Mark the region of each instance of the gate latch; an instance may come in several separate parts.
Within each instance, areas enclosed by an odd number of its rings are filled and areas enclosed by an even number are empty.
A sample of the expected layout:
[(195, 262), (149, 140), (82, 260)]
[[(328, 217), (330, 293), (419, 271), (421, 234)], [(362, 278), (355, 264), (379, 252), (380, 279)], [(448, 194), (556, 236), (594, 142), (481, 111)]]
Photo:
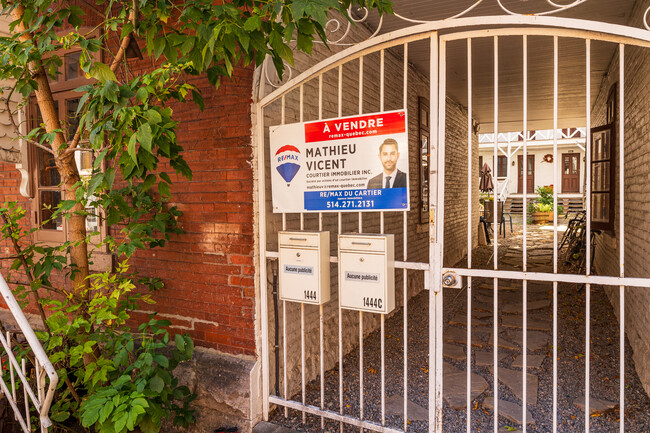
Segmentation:
[(458, 276), (455, 272), (451, 271), (447, 271), (442, 276), (442, 286), (445, 288), (454, 288), (458, 289), (462, 288), (462, 277)]

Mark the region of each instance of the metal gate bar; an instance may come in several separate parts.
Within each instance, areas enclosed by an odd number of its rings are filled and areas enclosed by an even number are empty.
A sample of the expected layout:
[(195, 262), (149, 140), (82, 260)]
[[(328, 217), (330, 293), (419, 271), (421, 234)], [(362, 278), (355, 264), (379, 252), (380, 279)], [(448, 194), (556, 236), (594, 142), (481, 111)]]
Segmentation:
[[(338, 311), (338, 339), (339, 353), (338, 351), (339, 359), (339, 406), (340, 414), (344, 415), (343, 390), (343, 346), (342, 319), (343, 321), (342, 310), (339, 306)], [(338, 116), (343, 117), (343, 65), (339, 65), (338, 70)], [(337, 218), (337, 230), (340, 235), (342, 232), (342, 213), (338, 211)], [(344, 425), (342, 420), (339, 424), (340, 433), (343, 433)]]
[(323, 410), (316, 406), (310, 405), (303, 405), (300, 403), (292, 400), (288, 400), (273, 396), (269, 396), (270, 403), (276, 404), (293, 409), (298, 410), (306, 414), (308, 413), (313, 415), (320, 416), (354, 426), (360, 427), (361, 430), (370, 430), (382, 433), (402, 433), (402, 431), (393, 428), (382, 426), (372, 422), (366, 421), (349, 416), (341, 415), (333, 411), (327, 409)]
[[(472, 210), (473, 178), (475, 173), (473, 170), (473, 138), (472, 133), (473, 129), (472, 84), (472, 40), (468, 37), (467, 42), (467, 91), (468, 107), (467, 120), (468, 160), (468, 206), (467, 249), (467, 267), (472, 268), (472, 236), (473, 230), (472, 226), (474, 220)], [(471, 433), (471, 352), (472, 306), (472, 281), (470, 276), (467, 280), (467, 350), (466, 373), (466, 389), (468, 390), (466, 398), (466, 432)]]
[[(523, 175), (523, 238), (522, 269), (525, 273), (527, 270), (527, 200), (528, 178), (528, 150), (527, 146), (528, 136), (528, 36), (523, 34), (523, 123), (523, 159), (522, 163)], [(522, 382), (523, 391), (522, 394), (522, 422), (523, 432), (527, 433), (527, 372), (528, 368), (527, 361), (527, 319), (528, 321), (527, 312), (527, 279), (522, 281), (522, 295), (523, 315), (522, 322), (524, 332), (522, 337), (523, 355)]]
[[(585, 421), (585, 432), (589, 433), (590, 427), (590, 362), (591, 358), (590, 353), (590, 326), (591, 316), (590, 312), (591, 308), (591, 283), (586, 283), (585, 295), (586, 299), (585, 326)], [(586, 119), (586, 135), (585, 140), (586, 160), (591, 162), (591, 39), (585, 39), (586, 63), (586, 81), (585, 85), (586, 105), (585, 109)], [(586, 232), (590, 238), (591, 232), (591, 169), (585, 169), (586, 175)], [(586, 276), (591, 276), (591, 241), (589, 240), (586, 246)]]
[[(553, 36), (553, 125), (553, 219), (553, 273), (555, 276), (558, 272), (558, 254), (557, 223), (558, 216), (557, 207), (558, 201), (557, 197), (558, 183), (558, 160), (557, 137), (558, 115), (558, 36)], [(557, 321), (558, 301), (558, 283), (555, 279), (553, 282), (553, 387), (552, 391), (553, 397), (552, 413), (553, 421), (553, 433), (557, 433), (557, 378), (558, 356), (557, 349), (558, 325)], [(528, 306), (523, 306), (524, 310)], [(523, 333), (527, 333), (526, 328)], [(527, 357), (526, 352), (523, 357)]]
[[(441, 145), (444, 141), (444, 134), (440, 134), (438, 124), (440, 117), (438, 112), (439, 108), (438, 86), (434, 85), (439, 81), (439, 52), (438, 33), (434, 31), (430, 35), (430, 96), (429, 100), (430, 130), (429, 191), (430, 222), (429, 227), (429, 255), (431, 286), (429, 293), (429, 411), (429, 433), (442, 430), (442, 371), (437, 368), (438, 362), (436, 347), (441, 344), (442, 330), (442, 321), (432, 320), (442, 310), (440, 290), (441, 290), (440, 271), (441, 249), (435, 241), (439, 241), (436, 206), (438, 202), (438, 179), (435, 175), (440, 170), (440, 156), (438, 155)], [(436, 367), (431, 369), (432, 364)]]
[[(620, 277), (624, 278), (624, 247), (625, 243), (624, 220), (624, 188), (625, 180), (624, 161), (625, 117), (624, 94), (624, 83), (625, 73), (624, 68), (625, 58), (624, 51), (625, 45), (621, 43), (619, 47), (619, 144), (619, 248), (619, 261)], [(619, 420), (620, 432), (624, 432), (625, 404), (624, 383), (625, 371), (625, 286), (620, 284), (619, 293), (619, 321), (620, 327), (619, 331), (620, 359), (619, 385), (620, 389), (619, 406), (620, 415)]]
[[(498, 135), (499, 131), (498, 127), (499, 113), (498, 109), (499, 97), (498, 89), (499, 87), (499, 65), (498, 36), (494, 36), (493, 42), (494, 92), (494, 130), (493, 169), (492, 176), (495, 193), (493, 203), (493, 216), (492, 220), (493, 228), (493, 267), (494, 271), (498, 271), (498, 242), (497, 219), (498, 213), (497, 184), (497, 169)], [(498, 387), (498, 281), (498, 274), (493, 278), (493, 364), (494, 368), (493, 381), (493, 391), (494, 433), (498, 433), (499, 394)]]
[[(406, 433), (408, 426), (408, 278), (408, 272), (406, 268), (403, 271), (403, 360), (403, 376), (404, 380), (403, 394), (404, 398), (403, 413), (403, 429)], [(404, 52), (403, 57), (403, 103), (404, 109), (408, 109), (408, 43), (404, 43), (403, 48)], [(408, 261), (408, 215), (405, 211), (403, 214), (403, 234), (404, 238), (403, 247), (403, 261)]]

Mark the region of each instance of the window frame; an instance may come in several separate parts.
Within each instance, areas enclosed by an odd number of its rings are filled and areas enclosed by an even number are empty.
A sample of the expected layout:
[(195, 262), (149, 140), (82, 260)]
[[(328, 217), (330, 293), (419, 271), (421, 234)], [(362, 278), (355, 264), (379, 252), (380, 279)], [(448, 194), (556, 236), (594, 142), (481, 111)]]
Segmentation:
[[(615, 204), (616, 196), (616, 188), (615, 184), (616, 178), (616, 148), (615, 121), (611, 123), (591, 129), (590, 145), (591, 147), (591, 159), (589, 162), (589, 168), (591, 175), (590, 196), (592, 209), (590, 209), (591, 227), (594, 230), (601, 230), (613, 232), (614, 228), (616, 208)], [(609, 163), (610, 169), (609, 188), (595, 191), (593, 186), (594, 178), (594, 165), (604, 163)], [(609, 158), (599, 159), (594, 158), (595, 153), (594, 148), (595, 142), (594, 138), (597, 134), (601, 134), (608, 131), (610, 138), (609, 143), (610, 149), (609, 154)], [(608, 221), (606, 222), (594, 220), (594, 214), (593, 207), (596, 202), (596, 196), (607, 196), (609, 200)]]
[(496, 168), (496, 177), (499, 178), (507, 178), (508, 176), (508, 157), (504, 155), (497, 155), (497, 158), (495, 166)]
[[(54, 53), (62, 59), (62, 63), (57, 81), (50, 80), (50, 86), (54, 100), (58, 105), (57, 109), (64, 133), (67, 139), (68, 132), (67, 101), (79, 99), (84, 95), (73, 90), (79, 87), (93, 83), (94, 79), (86, 78), (83, 72), (79, 69), (79, 75), (73, 79), (67, 80), (66, 57), (72, 54), (81, 53), (80, 49), (72, 49)], [(41, 169), (40, 153), (45, 151), (34, 146), (29, 146), (28, 155), (30, 163), (30, 179), (33, 186), (31, 190), (33, 210), (33, 225), (39, 228), (44, 220), (42, 213), (44, 205), (40, 195), (44, 191), (62, 191), (61, 184), (57, 186), (41, 186), (39, 176)], [(62, 230), (56, 230), (42, 228), (35, 232), (35, 241), (51, 244), (59, 244), (67, 241), (68, 218), (62, 217)], [(98, 246), (108, 233), (103, 211), (93, 208), (94, 211), (99, 211), (98, 218), (98, 235), (91, 237), (91, 243)], [(32, 96), (27, 107), (27, 120), (30, 130), (38, 126), (38, 107), (35, 97)], [(80, 175), (84, 176), (81, 162), (84, 157), (80, 155), (87, 152), (75, 152), (75, 159)], [(94, 257), (96, 262), (101, 262), (100, 266), (106, 265), (107, 260), (98, 256)], [(96, 250), (102, 254), (108, 252), (104, 246)], [(101, 51), (95, 54), (95, 61), (101, 59)], [(105, 169), (104, 162), (101, 169)]]

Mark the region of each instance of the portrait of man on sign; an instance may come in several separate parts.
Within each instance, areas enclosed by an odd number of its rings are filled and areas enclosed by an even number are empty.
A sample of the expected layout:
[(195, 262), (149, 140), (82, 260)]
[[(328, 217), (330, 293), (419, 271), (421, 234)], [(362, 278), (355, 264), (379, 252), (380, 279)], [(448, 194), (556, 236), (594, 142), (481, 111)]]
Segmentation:
[(379, 148), (379, 158), (383, 167), (383, 171), (379, 174), (368, 181), (367, 189), (399, 188), (403, 188), (407, 186), (407, 177), (405, 173), (396, 168), (400, 155), (398, 148), (398, 144), (396, 140), (391, 138), (386, 138), (381, 144)]

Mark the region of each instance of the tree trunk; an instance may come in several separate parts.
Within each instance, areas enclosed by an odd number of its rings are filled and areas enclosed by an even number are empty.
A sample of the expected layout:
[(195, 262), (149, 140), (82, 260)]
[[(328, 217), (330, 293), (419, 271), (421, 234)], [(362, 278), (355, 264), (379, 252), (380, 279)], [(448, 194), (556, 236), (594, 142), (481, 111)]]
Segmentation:
[[(72, 278), (75, 290), (89, 287), (87, 278), (89, 271), (86, 239), (86, 216), (74, 213), (86, 210), (78, 201), (70, 211), (70, 216), (68, 221), (67, 240), (71, 242), (70, 253), (71, 262), (75, 269)], [(57, 132), (51, 145), (57, 169), (62, 179), (62, 199), (76, 201), (75, 192), (75, 185), (80, 179), (73, 152), (65, 153), (66, 141), (62, 132)], [(47, 133), (57, 130), (61, 130), (61, 123), (53, 99), (47, 76), (41, 62), (35, 61), (30, 66), (32, 77), (38, 84), (38, 89), (34, 91)], [(12, 19), (17, 20), (22, 19), (24, 8), (19, 5), (12, 10)], [(22, 21), (16, 28), (17, 33), (25, 30)], [(32, 39), (28, 33), (20, 37), (24, 41)]]

